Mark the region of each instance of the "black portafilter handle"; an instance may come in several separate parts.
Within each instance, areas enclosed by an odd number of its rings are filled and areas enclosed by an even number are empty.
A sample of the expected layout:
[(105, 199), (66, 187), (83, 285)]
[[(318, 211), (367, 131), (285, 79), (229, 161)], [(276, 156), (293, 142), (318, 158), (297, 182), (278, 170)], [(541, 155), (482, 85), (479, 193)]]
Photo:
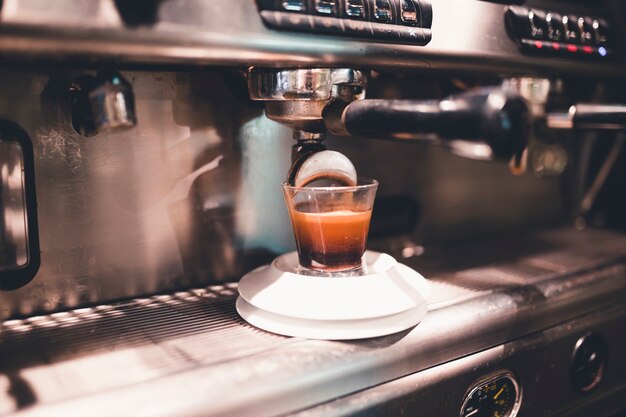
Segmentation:
[(448, 147), (454, 151), (459, 142), (487, 144), (491, 150), (491, 155), (476, 158), (509, 160), (514, 156), (520, 158), (527, 144), (531, 123), (529, 110), (525, 100), (517, 95), (498, 88), (491, 88), (471, 91), (439, 101), (393, 100), (370, 99), (352, 102), (345, 107), (341, 114), (341, 124), (345, 134), (375, 138), (388, 138), (402, 140), (429, 140)]
[(548, 127), (556, 129), (573, 129), (580, 130), (609, 131), (626, 131), (626, 105), (622, 104), (607, 104), (585, 103), (580, 103), (570, 107), (568, 113), (550, 113), (547, 117), (547, 123)]

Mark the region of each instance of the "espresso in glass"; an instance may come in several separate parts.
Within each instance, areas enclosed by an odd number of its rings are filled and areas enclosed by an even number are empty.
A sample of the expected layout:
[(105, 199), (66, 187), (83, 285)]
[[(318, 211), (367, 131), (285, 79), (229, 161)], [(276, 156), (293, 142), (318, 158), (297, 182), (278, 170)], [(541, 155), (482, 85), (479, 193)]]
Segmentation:
[(283, 185), (297, 247), (301, 272), (308, 273), (321, 273), (350, 272), (359, 273), (362, 269), (362, 260), (365, 250), (377, 182), (373, 180), (362, 180), (355, 186), (327, 187), (297, 187)]

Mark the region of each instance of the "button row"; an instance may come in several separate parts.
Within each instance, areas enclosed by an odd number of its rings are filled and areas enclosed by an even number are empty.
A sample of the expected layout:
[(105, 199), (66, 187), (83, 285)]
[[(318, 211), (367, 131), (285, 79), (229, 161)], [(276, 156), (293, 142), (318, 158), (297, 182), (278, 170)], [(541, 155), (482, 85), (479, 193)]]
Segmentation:
[(258, 0), (262, 18), (265, 24), (276, 29), (281, 29), (364, 37), (392, 41), (408, 42), (419, 45), (424, 45), (431, 40), (432, 10), (429, 0)]
[(532, 53), (553, 55), (568, 56), (604, 57), (609, 56), (611, 52), (606, 46), (584, 45), (578, 45), (567, 43), (547, 41), (528, 39), (521, 39), (521, 46), (523, 51)]
[(608, 24), (604, 19), (584, 16), (577, 16), (515, 6), (510, 6), (507, 12), (507, 24), (512, 33), (519, 38), (571, 43), (583, 45), (592, 45), (603, 46), (607, 44)]
[(324, 17), (267, 10), (262, 10), (261, 15), (262, 19), (267, 26), (277, 29), (329, 34), (334, 35), (349, 36), (388, 41), (406, 42), (417, 45), (426, 45), (432, 38), (431, 30), (426, 28), (410, 27), (353, 20)]

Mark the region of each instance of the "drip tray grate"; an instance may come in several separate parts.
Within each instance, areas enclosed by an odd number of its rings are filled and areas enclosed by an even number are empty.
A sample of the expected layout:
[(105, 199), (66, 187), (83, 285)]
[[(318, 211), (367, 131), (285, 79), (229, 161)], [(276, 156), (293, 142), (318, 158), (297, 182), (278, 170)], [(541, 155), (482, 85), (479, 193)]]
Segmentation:
[[(200, 366), (221, 363), (256, 354), (297, 340), (258, 330), (241, 319), (235, 310), (236, 284), (226, 285), (137, 299), (121, 303), (104, 305), (4, 322), (0, 339), (0, 370), (0, 387), (0, 415), (32, 402), (44, 403), (68, 399), (165, 376)], [(37, 383), (35, 388), (29, 387), (28, 380), (48, 383)], [(20, 391), (10, 388), (20, 384)], [(12, 403), (11, 409), (2, 409)]]

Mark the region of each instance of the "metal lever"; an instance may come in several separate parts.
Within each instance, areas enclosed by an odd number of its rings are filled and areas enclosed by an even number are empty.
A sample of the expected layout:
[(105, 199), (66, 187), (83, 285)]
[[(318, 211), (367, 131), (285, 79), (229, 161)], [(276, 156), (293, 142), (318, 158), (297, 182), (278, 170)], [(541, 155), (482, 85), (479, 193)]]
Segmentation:
[(357, 101), (341, 107), (336, 103), (328, 107), (325, 116), (328, 128), (332, 133), (340, 135), (353, 135), (404, 140), (430, 141), (444, 146), (454, 153), (473, 159), (489, 160), (496, 159), (509, 160), (514, 157), (519, 161), (527, 143), (531, 124), (529, 111), (526, 101), (519, 95), (497, 88), (490, 88), (473, 91), (439, 101), (383, 100), (367, 100)]
[(552, 113), (547, 115), (547, 126), (554, 129), (602, 130), (626, 130), (626, 105), (612, 104), (614, 105), (581, 103), (570, 107), (569, 112), (565, 113)]

